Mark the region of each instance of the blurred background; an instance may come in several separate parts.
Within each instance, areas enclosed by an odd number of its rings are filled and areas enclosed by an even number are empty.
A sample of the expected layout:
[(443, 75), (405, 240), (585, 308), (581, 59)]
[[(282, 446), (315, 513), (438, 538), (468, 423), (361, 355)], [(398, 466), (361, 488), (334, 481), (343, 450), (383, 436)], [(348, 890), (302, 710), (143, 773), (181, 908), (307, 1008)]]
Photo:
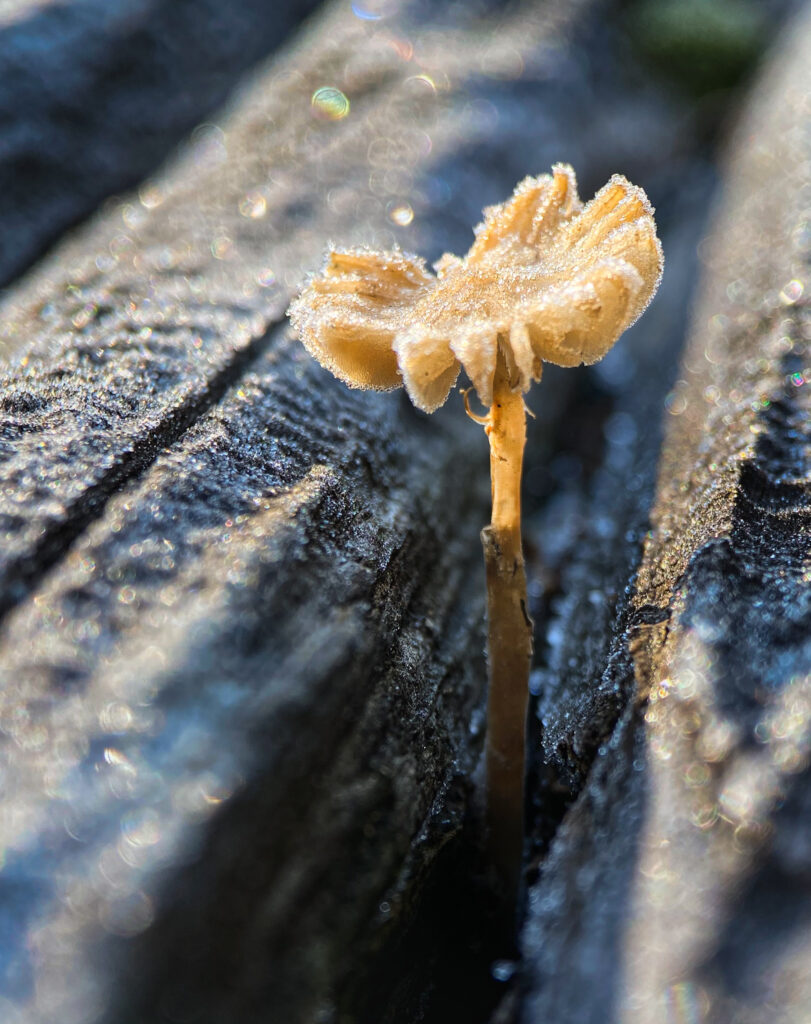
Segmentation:
[[(430, 31), (474, 33), (478, 46), (465, 70), (468, 97), (460, 112), (479, 122), (473, 150), (445, 167), (431, 167), (426, 204), (403, 188), (389, 190), (387, 202), (411, 208), (418, 227), (421, 215), (450, 207), (453, 212), (430, 239), (414, 231), (392, 231), (396, 240), (438, 253), (442, 247), (463, 251), (483, 204), (500, 199), (525, 172), (537, 173), (562, 156), (577, 167), (587, 196), (617, 167), (646, 187), (659, 206), (678, 182), (682, 193), (708, 168), (734, 108), (735, 100), (792, 4), (789, 0), (637, 0), (572, 4), (567, 42), (524, 57), (514, 48), (512, 67), (497, 56), (499, 38), (521, 5), (512, 1), (396, 5), (372, 0), (345, 6), (356, 19), (402, 40), (403, 58), (419, 64), (409, 34)], [(280, 47), (319, 6), (315, 0), (242, 1), (224, 6), (211, 0), (76, 0), (72, 3), (5, 0), (0, 8), (0, 221), (0, 283), (8, 285), (68, 228), (85, 218), (108, 197), (129, 189), (153, 172), (194, 129), (214, 116), (250, 70)], [(567, 4), (537, 3), (537, 10), (565, 12)], [(400, 211), (392, 221), (400, 229), (410, 214)], [(326, 118), (340, 119), (340, 98)]]

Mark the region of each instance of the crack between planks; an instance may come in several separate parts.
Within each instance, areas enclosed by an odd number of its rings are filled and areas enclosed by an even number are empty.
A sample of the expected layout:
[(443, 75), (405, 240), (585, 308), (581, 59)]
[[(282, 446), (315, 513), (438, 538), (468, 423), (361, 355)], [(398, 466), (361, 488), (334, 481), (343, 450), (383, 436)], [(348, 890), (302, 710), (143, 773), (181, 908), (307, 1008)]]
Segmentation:
[(4, 587), (0, 595), (0, 625), (8, 615), (31, 594), (41, 580), (68, 554), (75, 543), (91, 525), (101, 517), (110, 499), (123, 487), (139, 479), (154, 463), (164, 450), (178, 443), (185, 433), (216, 405), (252, 364), (266, 352), (276, 331), (284, 324), (284, 318), (271, 320), (264, 332), (235, 353), (233, 358), (211, 378), (201, 394), (193, 395), (167, 412), (155, 429), (138, 438), (102, 476), (67, 507), (65, 517), (47, 526), (35, 545), (9, 563)]

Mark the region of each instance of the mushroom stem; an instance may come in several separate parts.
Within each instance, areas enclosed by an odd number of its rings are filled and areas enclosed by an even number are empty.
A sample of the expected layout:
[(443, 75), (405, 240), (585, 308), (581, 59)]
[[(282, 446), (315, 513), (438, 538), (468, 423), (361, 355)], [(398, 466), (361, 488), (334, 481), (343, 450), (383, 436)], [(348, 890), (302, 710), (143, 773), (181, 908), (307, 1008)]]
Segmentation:
[(518, 895), (523, 844), (525, 744), (528, 684), (532, 647), (532, 621), (528, 612), (525, 574), (520, 525), (520, 496), (523, 453), (526, 438), (525, 407), (520, 388), (513, 390), (504, 353), (500, 344), (494, 381), (493, 401), (486, 428), (490, 446), (492, 498), (491, 524), (481, 532), (486, 570), (488, 625), (489, 684), (486, 751), (486, 820), (490, 858), (511, 895)]

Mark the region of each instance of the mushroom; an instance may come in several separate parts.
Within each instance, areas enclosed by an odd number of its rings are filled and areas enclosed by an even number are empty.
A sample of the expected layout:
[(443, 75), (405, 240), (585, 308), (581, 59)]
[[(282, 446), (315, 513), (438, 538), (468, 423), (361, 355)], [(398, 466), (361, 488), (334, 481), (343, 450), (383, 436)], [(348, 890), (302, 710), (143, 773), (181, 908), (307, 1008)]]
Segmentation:
[(463, 259), (446, 253), (430, 273), (422, 259), (399, 251), (379, 252), (363, 248), (332, 250), (321, 273), (312, 277), (288, 311), (293, 326), (312, 356), (351, 387), (389, 390), (403, 385), (415, 406), (429, 413), (445, 403), (462, 367), (488, 413), (477, 417), (464, 402), (469, 415), (483, 425), (491, 447), (492, 519), (482, 532), (487, 584), (489, 686), (486, 749), (486, 816), (491, 857), (505, 882), (514, 892), (518, 884), (523, 836), (524, 741), (532, 642), (520, 529), (520, 483), (526, 434), (524, 394), (540, 378), (544, 361), (567, 367), (599, 360), (642, 313), (658, 287), (664, 262), (651, 207), (644, 191), (617, 174), (583, 207), (571, 166), (556, 163), (551, 174), (525, 178), (506, 202), (486, 209), (471, 249)]

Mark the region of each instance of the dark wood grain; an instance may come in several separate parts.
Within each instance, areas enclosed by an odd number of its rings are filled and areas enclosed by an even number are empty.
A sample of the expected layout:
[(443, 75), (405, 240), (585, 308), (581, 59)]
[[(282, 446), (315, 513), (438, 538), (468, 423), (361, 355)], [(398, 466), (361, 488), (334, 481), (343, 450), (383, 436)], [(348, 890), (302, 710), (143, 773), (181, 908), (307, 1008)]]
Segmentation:
[[(470, 817), (482, 731), (484, 586), (478, 532), (487, 515), (486, 443), (459, 407), (429, 422), (398, 396), (353, 394), (314, 364), (288, 333), (283, 315), (293, 289), (317, 262), (328, 239), (389, 245), (400, 239), (387, 210), (410, 178), (460, 151), (476, 125), (461, 117), (481, 27), (453, 27), (455, 81), (418, 79), (419, 68), (391, 45), (393, 22), (371, 27), (343, 7), (327, 12), (311, 36), (264, 71), (224, 121), (196, 138), (167, 173), (63, 243), (4, 303), (3, 339), (10, 366), (2, 380), (0, 717), (8, 798), (3, 810), (3, 998), (26, 1020), (328, 1020), (368, 999), (367, 957), (413, 916), (433, 864)], [(490, 59), (514, 63), (518, 40), (531, 56), (566, 18), (517, 15)], [(349, 118), (334, 122), (314, 116), (310, 97), (325, 83), (345, 89), (353, 104)], [(430, 65), (449, 46), (441, 28), (417, 29), (405, 4), (400, 16)], [(445, 244), (430, 215), (442, 197), (423, 200), (421, 238)]]
[[(811, 42), (807, 10), (777, 44), (727, 150), (723, 200), (708, 242), (704, 242), (701, 290), (685, 355), (665, 406), (667, 423), (649, 526), (637, 518), (636, 546), (643, 556), (616, 618), (600, 677), (580, 654), (566, 685), (546, 676), (542, 703), (547, 761), (578, 797), (562, 820), (531, 898), (525, 941), (528, 992), (518, 1019), (585, 1022), (693, 1019), (712, 1022), (804, 1019), (811, 1005), (804, 964), (811, 935), (807, 911), (808, 847), (806, 809), (808, 805), (809, 519), (807, 313), (798, 290), (808, 273), (808, 242), (800, 229), (807, 179), (809, 128), (804, 82)], [(574, 590), (561, 617), (564, 636), (553, 664), (573, 655), (589, 623)], [(589, 731), (588, 704), (621, 708), (616, 728)], [(589, 677), (597, 684), (591, 697), (576, 694)]]
[[(538, 731), (534, 732), (532, 881), (525, 942), (525, 1019), (601, 1020), (625, 990), (621, 953), (649, 785), (642, 712), (633, 701), (635, 681), (657, 682), (685, 568), (726, 535), (746, 566), (747, 523), (764, 547), (796, 551), (805, 492), (796, 467), (801, 420), (796, 388), (730, 429), (763, 428), (766, 447), (728, 462), (717, 534), (687, 534), (681, 522), (710, 523), (702, 508), (660, 496), (655, 508), (681, 510), (679, 562), (661, 529), (648, 542), (637, 581), (654, 496), (662, 411), (676, 375), (698, 239), (712, 187), (700, 114), (655, 83), (634, 63), (613, 4), (431, 5), (413, 0), (370, 22), (343, 5), (327, 8), (154, 177), (68, 238), (5, 297), (0, 314), (3, 378), (0, 382), (0, 753), (4, 791), (0, 814), (0, 1011), (27, 1024), (170, 1021), (396, 1024), (486, 1019), (504, 986), (491, 975), (491, 960), (505, 955), (475, 873), (477, 787), (483, 727), (483, 576), (478, 531), (487, 518), (486, 442), (453, 395), (447, 410), (428, 420), (398, 396), (350, 392), (315, 365), (288, 333), (283, 311), (328, 242), (404, 247), (430, 257), (466, 250), (484, 204), (501, 201), (519, 179), (566, 158), (576, 166), (585, 198), (617, 170), (646, 187), (657, 207), (669, 267), (657, 303), (598, 369), (546, 375), (536, 394), (525, 476), (530, 604), (536, 621)], [(321, 86), (340, 88), (350, 101), (348, 116), (331, 121), (311, 105)], [(686, 415), (674, 467), (691, 465), (704, 428)], [(750, 349), (731, 355), (726, 377), (749, 409), (763, 382), (731, 376)], [(522, 988), (512, 988), (498, 1020), (520, 1012)], [(696, 585), (706, 597), (724, 573), (711, 566)], [(661, 479), (681, 481), (685, 502), (701, 490), (667, 467)], [(728, 526), (739, 498), (762, 510)], [(779, 646), (776, 616), (758, 644)], [(697, 410), (711, 381), (697, 374)]]

